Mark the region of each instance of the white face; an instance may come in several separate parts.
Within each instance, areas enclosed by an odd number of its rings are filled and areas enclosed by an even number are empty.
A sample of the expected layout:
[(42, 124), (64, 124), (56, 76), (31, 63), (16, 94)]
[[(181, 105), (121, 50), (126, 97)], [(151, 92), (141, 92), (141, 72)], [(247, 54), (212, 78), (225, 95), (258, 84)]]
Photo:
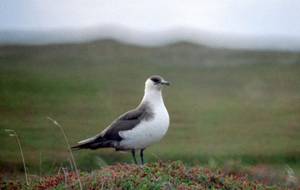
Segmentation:
[(157, 76), (151, 76), (153, 77), (149, 77), (146, 81), (145, 84), (145, 88), (149, 90), (156, 90), (160, 91), (163, 87), (165, 85), (170, 85), (170, 83), (162, 78), (163, 77)]

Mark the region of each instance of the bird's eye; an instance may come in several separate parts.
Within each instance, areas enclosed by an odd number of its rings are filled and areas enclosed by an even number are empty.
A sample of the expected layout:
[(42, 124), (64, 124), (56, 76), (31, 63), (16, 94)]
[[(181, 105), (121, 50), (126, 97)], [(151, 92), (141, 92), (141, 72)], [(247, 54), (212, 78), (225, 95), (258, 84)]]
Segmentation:
[(156, 78), (152, 78), (151, 80), (156, 83), (159, 83), (160, 81), (160, 79)]

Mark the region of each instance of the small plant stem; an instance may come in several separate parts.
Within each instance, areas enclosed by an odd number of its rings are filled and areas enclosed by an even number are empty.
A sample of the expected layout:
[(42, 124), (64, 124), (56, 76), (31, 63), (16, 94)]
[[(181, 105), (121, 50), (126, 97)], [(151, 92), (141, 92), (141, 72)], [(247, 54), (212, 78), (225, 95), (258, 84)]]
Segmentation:
[(39, 152), (39, 180), (41, 183), (42, 179), (42, 154), (43, 153)]
[(46, 118), (54, 123), (54, 125), (55, 125), (59, 128), (64, 137), (64, 139), (67, 145), (68, 150), (70, 154), (71, 160), (74, 166), (76, 175), (77, 175), (78, 180), (80, 189), (80, 190), (84, 189), (82, 188), (82, 184), (81, 182), (79, 173), (75, 159), (71, 149), (71, 147), (69, 143), (68, 139), (62, 126), (55, 120), (49, 117)]
[(22, 147), (20, 141), (20, 140), (17, 133), (15, 132), (14, 132), (18, 146), (19, 146), (20, 152), (22, 159), (24, 170), (26, 183), (28, 186), (29, 184), (27, 173), (27, 170), (24, 157)]

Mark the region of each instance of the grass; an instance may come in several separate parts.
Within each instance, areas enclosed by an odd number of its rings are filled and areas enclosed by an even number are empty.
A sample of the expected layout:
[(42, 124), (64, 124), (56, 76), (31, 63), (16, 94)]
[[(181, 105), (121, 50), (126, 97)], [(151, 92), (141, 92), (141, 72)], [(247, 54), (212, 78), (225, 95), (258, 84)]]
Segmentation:
[(82, 184), (80, 178), (79, 172), (76, 161), (75, 160), (73, 153), (71, 149), (71, 145), (69, 143), (68, 139), (62, 126), (55, 120), (53, 118), (47, 117), (47, 119), (51, 121), (56, 127), (58, 127), (64, 138), (65, 142), (67, 146), (68, 152), (69, 150), (70, 158), (71, 168), (74, 168), (76, 176), (78, 179), (79, 189), (82, 190)]
[[(159, 74), (172, 82), (172, 86), (164, 90), (165, 101), (171, 117), (171, 126), (164, 140), (145, 151), (146, 161), (163, 160), (181, 160), (191, 166), (195, 164), (222, 167), (233, 160), (246, 167), (262, 164), (277, 168), (279, 172), (284, 172), (287, 165), (295, 171), (295, 175), (299, 177), (300, 143), (300, 82), (300, 54), (283, 52), (262, 52), (213, 49), (182, 43), (160, 48), (145, 48), (123, 45), (109, 41), (104, 41), (84, 44), (22, 47), (0, 47), (0, 129), (10, 128), (18, 132), (23, 146), (25, 159), (30, 173), (44, 175), (56, 172), (60, 167), (69, 165), (67, 152), (64, 140), (44, 117), (49, 116), (59, 121), (63, 126), (71, 144), (100, 132), (117, 116), (126, 111), (135, 107), (142, 97), (144, 81), (151, 74)], [(74, 152), (79, 169), (88, 171), (117, 162), (132, 162), (129, 154), (115, 153), (111, 150), (90, 151)], [(22, 171), (21, 161), (18, 156), (18, 148), (1, 129), (0, 148), (0, 171), (5, 174), (3, 178), (12, 178), (16, 171)]]
[(29, 185), (28, 176), (26, 165), (24, 157), (23, 151), (19, 137), (16, 131), (9, 129), (5, 129), (5, 133), (6, 132), (8, 133), (10, 137), (14, 137), (16, 140), (17, 144), (19, 148), (20, 153), (22, 160), (23, 166), (25, 177), (26, 185)]

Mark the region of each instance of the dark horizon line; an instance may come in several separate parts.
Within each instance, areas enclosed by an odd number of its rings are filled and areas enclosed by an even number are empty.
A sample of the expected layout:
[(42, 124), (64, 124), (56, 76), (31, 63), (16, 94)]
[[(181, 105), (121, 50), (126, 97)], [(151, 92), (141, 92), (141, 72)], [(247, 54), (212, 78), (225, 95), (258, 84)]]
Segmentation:
[(182, 28), (181, 27), (175, 28), (169, 30), (148, 32), (135, 30), (123, 27), (111, 26), (106, 26), (104, 27), (92, 27), (84, 29), (54, 30), (8, 30), (0, 31), (0, 46), (11, 45), (33, 45), (68, 44), (96, 41), (109, 39), (117, 41), (122, 43), (135, 45), (145, 47), (158, 47), (176, 43), (185, 42), (216, 48), (240, 49), (259, 50), (269, 50), (292, 51), (300, 52), (300, 38), (296, 37), (261, 35), (255, 35), (257, 36), (234, 34), (216, 33), (203, 30)]

